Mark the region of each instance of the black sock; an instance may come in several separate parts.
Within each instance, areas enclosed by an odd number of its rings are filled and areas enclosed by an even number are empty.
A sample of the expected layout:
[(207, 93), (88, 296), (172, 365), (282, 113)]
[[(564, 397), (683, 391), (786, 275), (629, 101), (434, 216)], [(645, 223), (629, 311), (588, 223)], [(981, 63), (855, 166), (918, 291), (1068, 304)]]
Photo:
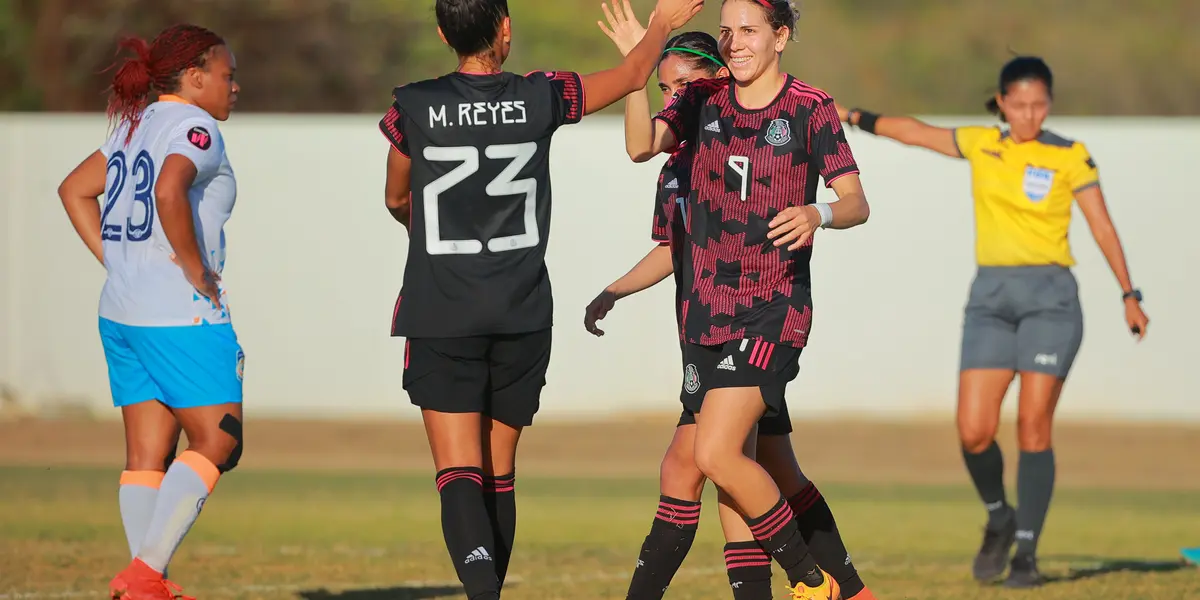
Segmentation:
[(441, 499), (441, 515), (443, 532), (449, 554), (468, 598), (475, 600), (499, 600), (499, 584), (495, 569), (494, 537), (484, 502), (482, 469), (475, 467), (452, 467), (438, 472), (436, 480)]
[(661, 600), (673, 577), (679, 569), (695, 538), (699, 520), (701, 503), (661, 496), (655, 518), (641, 548), (638, 562), (633, 574), (626, 600)]
[(512, 553), (516, 529), (515, 474), (484, 477), (484, 498), (494, 536), (495, 560), (495, 570), (499, 584), (503, 587)]
[(729, 581), (733, 591), (734, 600), (768, 600), (772, 599), (771, 580), (771, 558), (756, 541), (727, 543), (724, 548), (725, 560)]
[(833, 515), (827, 502), (811, 481), (797, 494), (788, 501), (794, 513), (801, 535), (818, 565), (838, 582), (843, 597), (850, 598), (858, 594), (865, 587), (852, 562), (839, 532)]
[(974, 454), (962, 449), (963, 457), (978, 493), (988, 513), (988, 521), (987, 528), (994, 531), (999, 530), (1009, 523), (1012, 516), (1011, 506), (1007, 503), (1003, 480), (1004, 472), (1004, 464), (1002, 452), (994, 440), (982, 453)]
[(801, 582), (808, 586), (819, 586), (823, 581), (823, 576), (800, 533), (792, 510), (781, 496), (775, 506), (764, 514), (755, 518), (747, 518), (746, 521), (752, 533), (763, 548), (788, 574), (789, 581), (793, 586)]
[(1040, 452), (1021, 452), (1018, 467), (1018, 503), (1016, 519), (1017, 526), (1016, 541), (1016, 554), (1026, 556), (1033, 556), (1048, 510), (1053, 492), (1056, 470), (1053, 448)]

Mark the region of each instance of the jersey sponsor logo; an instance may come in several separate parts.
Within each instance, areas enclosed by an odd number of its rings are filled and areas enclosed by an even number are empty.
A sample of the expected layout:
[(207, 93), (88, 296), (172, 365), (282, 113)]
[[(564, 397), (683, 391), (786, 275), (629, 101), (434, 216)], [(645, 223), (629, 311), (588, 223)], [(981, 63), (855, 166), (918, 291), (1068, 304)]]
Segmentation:
[(775, 119), (770, 122), (764, 137), (766, 141), (770, 144), (777, 147), (785, 144), (792, 140), (790, 125), (786, 119)]
[(1003, 160), (1003, 157), (1000, 151), (987, 149), (980, 150), (984, 154), (992, 157), (999, 160)]
[(678, 179), (673, 179), (665, 185), (663, 189), (679, 189), (679, 184)]
[(718, 364), (717, 368), (720, 370), (736, 371), (736, 366), (734, 361), (732, 355), (728, 355)]
[(1031, 166), (1026, 166), (1023, 182), (1023, 188), (1024, 192), (1029, 199), (1035, 202), (1041, 201), (1048, 195), (1052, 188), (1054, 180), (1054, 170)]
[(720, 133), (721, 129), (720, 126), (719, 121), (713, 121), (704, 127), (705, 131), (713, 132), (716, 133)]
[(190, 129), (186, 137), (190, 143), (201, 150), (207, 150), (211, 147), (212, 139), (211, 134), (203, 127), (197, 126)]
[(687, 364), (684, 371), (684, 390), (689, 394), (693, 394), (699, 391), (700, 383), (698, 372), (694, 364)]

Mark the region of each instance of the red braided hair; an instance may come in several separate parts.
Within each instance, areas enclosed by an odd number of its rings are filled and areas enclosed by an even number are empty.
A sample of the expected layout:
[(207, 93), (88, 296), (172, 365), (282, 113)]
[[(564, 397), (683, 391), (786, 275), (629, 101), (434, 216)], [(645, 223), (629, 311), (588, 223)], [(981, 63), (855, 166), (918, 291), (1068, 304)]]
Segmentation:
[(117, 51), (130, 50), (134, 56), (126, 57), (112, 79), (107, 114), (114, 125), (124, 122), (130, 123), (125, 142), (129, 143), (140, 122), (142, 112), (148, 104), (151, 92), (168, 93), (176, 91), (181, 73), (191, 67), (203, 68), (212, 47), (224, 45), (224, 40), (214, 32), (196, 25), (181, 24), (170, 27), (163, 31), (149, 43), (137, 37), (128, 37), (121, 40)]

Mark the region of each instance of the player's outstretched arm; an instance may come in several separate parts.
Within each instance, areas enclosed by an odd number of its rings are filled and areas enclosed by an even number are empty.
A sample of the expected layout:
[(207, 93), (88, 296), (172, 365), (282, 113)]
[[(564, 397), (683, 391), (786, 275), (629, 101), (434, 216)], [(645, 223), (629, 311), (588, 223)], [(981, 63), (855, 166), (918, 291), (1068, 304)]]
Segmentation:
[[(611, 12), (606, 2), (601, 4), (606, 20), (596, 22), (601, 30), (617, 47), (623, 56), (627, 56), (645, 36), (646, 30), (640, 23), (633, 12), (628, 0), (614, 0)], [(637, 156), (639, 144), (644, 147), (645, 143), (631, 142), (631, 140), (653, 140), (653, 122), (651, 118), (647, 87), (643, 87), (625, 97), (624, 118), (626, 146), (628, 154), (632, 160)]]
[(655, 12), (651, 17), (645, 35), (617, 67), (583, 76), (582, 81), (585, 92), (584, 115), (591, 114), (607, 107), (636, 90), (644, 88), (657, 65), (659, 54), (672, 31), (686, 24), (703, 6), (705, 0), (659, 0)]
[(79, 236), (98, 261), (104, 264), (101, 233), (101, 212), (98, 197), (105, 192), (106, 178), (106, 159), (100, 151), (95, 151), (79, 164), (64, 180), (58, 188), (58, 194), (71, 222)]
[(394, 219), (408, 230), (410, 226), (411, 210), (411, 159), (393, 146), (389, 148), (387, 160), (385, 190), (385, 204)]
[(859, 109), (846, 109), (838, 104), (837, 109), (840, 119), (849, 125), (879, 136), (886, 137), (907, 145), (925, 148), (953, 158), (963, 158), (955, 139), (954, 130), (930, 125), (913, 117), (903, 116), (884, 116)]
[(585, 309), (584, 326), (592, 335), (603, 336), (605, 332), (597, 327), (596, 323), (604, 318), (613, 307), (618, 299), (634, 294), (654, 286), (673, 272), (673, 264), (669, 244), (658, 244), (626, 274), (605, 288)]

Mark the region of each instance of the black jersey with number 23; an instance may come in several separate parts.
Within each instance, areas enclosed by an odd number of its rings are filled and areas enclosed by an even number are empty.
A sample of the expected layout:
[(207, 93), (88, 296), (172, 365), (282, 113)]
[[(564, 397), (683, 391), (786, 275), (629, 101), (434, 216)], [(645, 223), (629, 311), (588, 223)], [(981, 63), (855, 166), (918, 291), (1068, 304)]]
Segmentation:
[(394, 88), (394, 103), (380, 122), (380, 129), (396, 150), (412, 159), (410, 241), (403, 283), (392, 322), (392, 335), (420, 338), (458, 337), (531, 332), (551, 327), (553, 303), (545, 261), (551, 210), (549, 151), (552, 136), (560, 126), (578, 122), (584, 114), (583, 83), (575, 72), (538, 72), (527, 75), (455, 73)]

